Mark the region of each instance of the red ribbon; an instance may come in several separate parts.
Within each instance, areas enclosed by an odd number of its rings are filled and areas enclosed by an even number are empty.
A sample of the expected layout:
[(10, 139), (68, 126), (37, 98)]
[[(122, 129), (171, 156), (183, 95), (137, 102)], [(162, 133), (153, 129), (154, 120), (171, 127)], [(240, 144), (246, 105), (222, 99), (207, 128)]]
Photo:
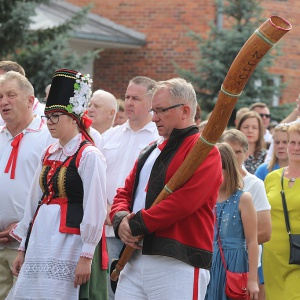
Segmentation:
[(80, 120), (79, 127), (81, 130), (81, 131), (85, 138), (93, 144), (94, 144), (94, 142), (90, 135), (87, 131), (87, 129), (91, 126), (92, 122), (92, 121), (87, 115), (85, 111), (84, 113)]
[(25, 134), (21, 133), (20, 134), (14, 137), (14, 139), (11, 144), (12, 148), (10, 156), (7, 164), (5, 169), (5, 173), (8, 173), (11, 167), (11, 169), (10, 179), (15, 179), (15, 171), (18, 154), (19, 144), (24, 135)]
[(85, 128), (86, 129), (90, 127), (92, 123), (92, 120), (84, 113), (82, 117), (81, 116), (81, 121), (83, 125)]

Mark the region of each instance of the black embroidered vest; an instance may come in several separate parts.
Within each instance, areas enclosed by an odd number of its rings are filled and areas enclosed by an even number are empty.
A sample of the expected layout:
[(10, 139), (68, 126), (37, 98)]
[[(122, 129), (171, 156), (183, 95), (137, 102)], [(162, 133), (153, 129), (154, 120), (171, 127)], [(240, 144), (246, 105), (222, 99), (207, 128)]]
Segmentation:
[[(79, 148), (75, 154), (69, 157), (59, 171), (54, 177), (49, 186), (48, 184), (49, 180), (49, 172), (50, 172), (54, 162), (48, 159), (49, 155), (47, 150), (44, 160), (42, 171), (40, 177), (40, 184), (41, 188), (44, 193), (43, 203), (50, 204), (59, 204), (61, 208), (60, 232), (65, 233), (80, 234), (80, 223), (82, 222), (83, 214), (83, 186), (81, 178), (78, 173), (78, 165), (83, 151), (87, 146), (92, 145), (86, 140), (81, 143)], [(58, 166), (52, 169), (52, 173)]]

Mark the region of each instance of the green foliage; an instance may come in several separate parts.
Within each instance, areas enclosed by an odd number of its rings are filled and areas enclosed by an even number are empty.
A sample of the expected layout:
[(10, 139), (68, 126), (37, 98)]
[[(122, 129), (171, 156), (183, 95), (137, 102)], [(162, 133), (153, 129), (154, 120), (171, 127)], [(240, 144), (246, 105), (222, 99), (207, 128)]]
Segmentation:
[(71, 50), (68, 44), (68, 40), (75, 26), (83, 24), (90, 7), (85, 7), (64, 23), (57, 26), (43, 30), (30, 31), (29, 27), (32, 21), (31, 19), (35, 14), (35, 8), (40, 4), (48, 5), (50, 0), (34, 0), (30, 1), (18, 0), (0, 0), (0, 56), (1, 60), (12, 60), (18, 62), (26, 70), (26, 75), (33, 85), (37, 95), (40, 99), (44, 97), (44, 89), (51, 81), (55, 69), (66, 67), (72, 69), (80, 69), (92, 58), (96, 56), (98, 52), (89, 52), (82, 56), (78, 55)]
[[(212, 110), (219, 94), (220, 88), (233, 61), (244, 44), (253, 33), (263, 22), (260, 16), (262, 9), (259, 4), (259, 0), (234, 0), (226, 1), (226, 5), (222, 6), (223, 0), (217, 0), (216, 5), (217, 11), (222, 12), (224, 20), (225, 27), (219, 28), (213, 23), (210, 24), (210, 31), (206, 40), (195, 32), (189, 32), (189, 34), (197, 43), (199, 51), (199, 56), (196, 61), (197, 72), (193, 73), (188, 70), (177, 69), (179, 74), (192, 82), (197, 92), (198, 99), (202, 109), (208, 113)], [(273, 76), (268, 72), (268, 68), (273, 64), (274, 57), (281, 54), (277, 46), (277, 51), (267, 54), (256, 68), (249, 80), (237, 104), (236, 109), (244, 106), (248, 106), (255, 101), (262, 101), (271, 106), (272, 97), (274, 93), (280, 94), (280, 90), (283, 86), (275, 87), (269, 83), (273, 82)], [(262, 83), (258, 87), (257, 83), (258, 81)]]

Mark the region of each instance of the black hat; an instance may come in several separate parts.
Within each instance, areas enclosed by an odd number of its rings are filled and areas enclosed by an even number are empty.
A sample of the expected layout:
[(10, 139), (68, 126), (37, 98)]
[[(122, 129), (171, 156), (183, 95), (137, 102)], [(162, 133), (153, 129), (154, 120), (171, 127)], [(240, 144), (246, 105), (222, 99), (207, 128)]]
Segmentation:
[(85, 75), (73, 70), (63, 69), (58, 69), (54, 73), (50, 89), (45, 108), (45, 113), (56, 112), (61, 112), (66, 113), (78, 121), (79, 121), (81, 117), (85, 111), (89, 100), (91, 95), (91, 85), (92, 81), (89, 74)]

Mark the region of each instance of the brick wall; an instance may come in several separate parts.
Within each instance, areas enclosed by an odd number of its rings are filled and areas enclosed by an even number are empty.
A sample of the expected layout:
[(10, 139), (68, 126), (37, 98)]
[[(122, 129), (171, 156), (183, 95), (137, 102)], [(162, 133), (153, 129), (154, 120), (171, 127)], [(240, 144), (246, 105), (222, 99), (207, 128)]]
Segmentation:
[[(123, 97), (129, 79), (137, 75), (143, 75), (151, 77), (156, 80), (168, 79), (177, 75), (174, 63), (185, 69), (195, 70), (194, 59), (198, 52), (195, 43), (186, 35), (188, 31), (192, 30), (205, 36), (209, 29), (208, 23), (215, 20), (215, 11), (214, 0), (199, 0), (189, 1), (175, 0), (153, 1), (129, 0), (93, 0), (94, 7), (91, 11), (117, 23), (146, 34), (147, 45), (139, 49), (107, 49), (100, 54), (100, 58), (94, 63), (94, 88), (102, 88), (113, 93), (118, 97)], [(264, 0), (262, 5), (265, 9), (263, 16), (266, 20), (270, 14), (276, 14), (290, 21), (294, 29), (279, 42), (282, 48), (282, 55), (277, 60), (275, 66), (271, 68), (270, 72), (282, 76), (284, 82), (288, 84), (281, 98), (281, 102), (291, 102), (298, 96), (300, 72), (299, 64), (300, 58), (300, 37), (299, 32), (300, 0)], [(67, 0), (73, 4), (81, 6), (92, 2), (81, 0)]]

